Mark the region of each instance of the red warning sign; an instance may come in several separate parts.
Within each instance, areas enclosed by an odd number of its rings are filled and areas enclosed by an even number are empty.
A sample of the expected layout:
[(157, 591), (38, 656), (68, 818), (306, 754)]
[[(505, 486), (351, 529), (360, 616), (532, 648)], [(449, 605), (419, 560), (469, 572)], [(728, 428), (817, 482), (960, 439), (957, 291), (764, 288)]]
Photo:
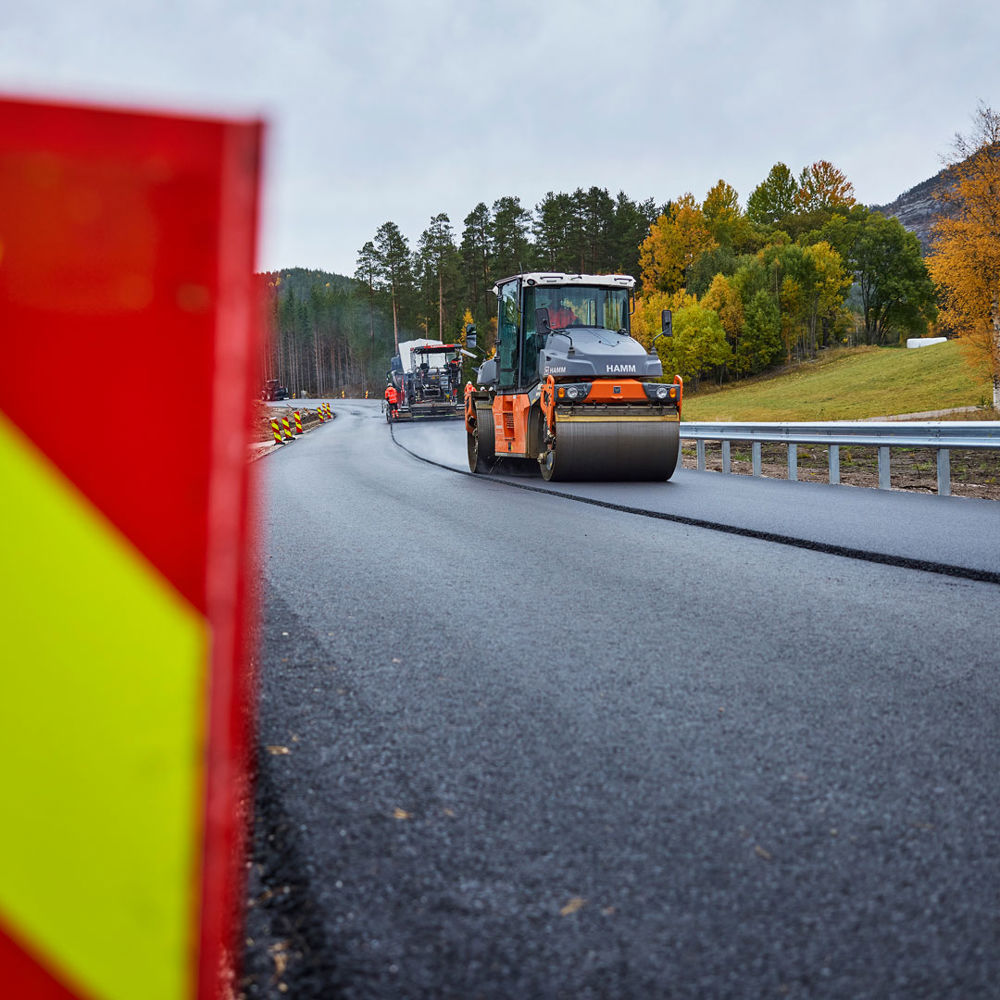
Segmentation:
[[(0, 968), (12, 996), (98, 998), (209, 998), (226, 993), (242, 904), (242, 849), (248, 799), (246, 764), (254, 693), (248, 670), (248, 642), (251, 485), (247, 457), (258, 338), (253, 293), (261, 124), (0, 100), (0, 481), (11, 542), (0, 546), (0, 625), (6, 638), (0, 725), (13, 752), (5, 781), (11, 812), (0, 825)], [(176, 429), (192, 419), (207, 432), (195, 438)], [(112, 419), (132, 411), (143, 419)]]

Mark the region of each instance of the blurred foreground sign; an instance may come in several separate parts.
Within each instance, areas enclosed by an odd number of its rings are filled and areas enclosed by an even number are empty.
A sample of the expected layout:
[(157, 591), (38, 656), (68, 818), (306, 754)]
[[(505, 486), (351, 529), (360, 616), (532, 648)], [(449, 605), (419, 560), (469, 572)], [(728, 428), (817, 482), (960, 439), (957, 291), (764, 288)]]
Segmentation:
[(5, 514), (0, 554), (0, 727), (5, 747), (0, 853), (0, 979), (4, 995), (37, 998), (210, 998), (226, 994), (242, 901), (242, 842), (253, 687), (248, 672), (249, 483), (246, 458), (258, 336), (252, 294), (261, 125), (0, 100), (0, 488)]

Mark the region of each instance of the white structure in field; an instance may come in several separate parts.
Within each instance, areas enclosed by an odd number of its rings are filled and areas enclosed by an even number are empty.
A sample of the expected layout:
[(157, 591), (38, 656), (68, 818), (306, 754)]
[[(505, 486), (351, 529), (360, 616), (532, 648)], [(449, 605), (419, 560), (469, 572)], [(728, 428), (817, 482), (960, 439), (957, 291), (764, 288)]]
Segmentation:
[(908, 349), (913, 348), (919, 348), (947, 342), (947, 338), (941, 337), (935, 338), (911, 338), (907, 339), (906, 345)]

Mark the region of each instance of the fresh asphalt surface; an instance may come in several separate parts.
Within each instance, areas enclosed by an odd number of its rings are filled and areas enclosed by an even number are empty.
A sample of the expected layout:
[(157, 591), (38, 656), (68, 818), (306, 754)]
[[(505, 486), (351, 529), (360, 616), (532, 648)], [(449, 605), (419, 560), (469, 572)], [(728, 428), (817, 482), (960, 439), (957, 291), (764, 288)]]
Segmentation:
[[(394, 443), (375, 401), (334, 401), (336, 420), (264, 460), (266, 544), (262, 573), (258, 788), (244, 995), (328, 998), (996, 997), (1000, 976), (1000, 808), (997, 803), (999, 507), (991, 503), (681, 472), (668, 485), (552, 485), (587, 502), (536, 491), (542, 480), (490, 481), (421, 461)], [(464, 442), (457, 422), (394, 427), (398, 443), (434, 462), (464, 468)]]

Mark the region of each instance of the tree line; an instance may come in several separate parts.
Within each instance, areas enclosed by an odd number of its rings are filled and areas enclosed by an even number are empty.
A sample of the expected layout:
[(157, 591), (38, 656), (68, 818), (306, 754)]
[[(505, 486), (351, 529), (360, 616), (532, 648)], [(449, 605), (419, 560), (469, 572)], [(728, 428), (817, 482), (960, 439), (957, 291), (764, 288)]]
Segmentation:
[[(673, 309), (675, 337), (657, 342), (667, 371), (695, 380), (743, 378), (839, 344), (890, 344), (925, 331), (938, 320), (938, 301), (946, 303), (941, 319), (954, 331), (964, 331), (957, 310), (962, 297), (947, 282), (958, 269), (952, 229), (941, 228), (942, 248), (925, 263), (918, 239), (899, 223), (857, 203), (851, 181), (831, 163), (821, 159), (794, 174), (786, 164), (776, 163), (743, 203), (734, 188), (721, 178), (699, 202), (690, 192), (662, 205), (597, 188), (548, 194), (530, 210), (513, 195), (478, 204), (465, 216), (460, 233), (445, 212), (434, 216), (413, 246), (393, 221), (384, 222), (358, 251), (354, 278), (298, 270), (262, 276), (267, 286), (267, 320), (273, 332), (267, 371), (282, 373), (293, 392), (380, 391), (388, 360), (400, 341), (419, 336), (451, 341), (460, 339), (466, 322), (475, 322), (487, 350), (495, 338), (496, 304), (491, 287), (499, 279), (524, 270), (633, 274), (638, 278), (634, 333), (648, 347), (658, 329), (661, 309)], [(992, 314), (987, 304), (978, 327), (988, 357)], [(988, 125), (975, 142), (990, 146)], [(961, 161), (967, 161), (977, 143), (969, 142)], [(953, 198), (961, 198), (957, 182), (951, 188)], [(980, 109), (994, 126), (996, 115)]]
[(919, 240), (894, 218), (887, 219), (855, 202), (852, 183), (829, 161), (816, 161), (795, 176), (785, 163), (777, 163), (741, 207), (737, 191), (720, 179), (699, 203), (690, 193), (679, 197), (652, 225), (640, 248), (641, 292), (634, 324), (639, 339), (648, 344), (658, 329), (661, 309), (674, 310), (674, 338), (658, 343), (666, 368), (696, 381), (701, 377), (736, 378), (753, 375), (776, 365), (815, 356), (821, 348), (843, 344), (889, 344), (906, 335), (921, 335), (937, 317), (936, 290), (923, 260)]
[(460, 339), (466, 323), (476, 323), (488, 348), (496, 328), (496, 300), (492, 292), (494, 281), (522, 270), (638, 273), (639, 246), (663, 208), (649, 199), (637, 203), (621, 192), (614, 198), (604, 189), (595, 187), (570, 193), (550, 193), (531, 211), (513, 196), (478, 204), (465, 218), (459, 235), (447, 214), (434, 215), (413, 248), (394, 221), (385, 222), (358, 252), (354, 278), (299, 268), (260, 275), (263, 321), (271, 336), (261, 368), (261, 379), (277, 378), (297, 395), (374, 391), (380, 394), (391, 355), (400, 341), (421, 337), (452, 341)]

